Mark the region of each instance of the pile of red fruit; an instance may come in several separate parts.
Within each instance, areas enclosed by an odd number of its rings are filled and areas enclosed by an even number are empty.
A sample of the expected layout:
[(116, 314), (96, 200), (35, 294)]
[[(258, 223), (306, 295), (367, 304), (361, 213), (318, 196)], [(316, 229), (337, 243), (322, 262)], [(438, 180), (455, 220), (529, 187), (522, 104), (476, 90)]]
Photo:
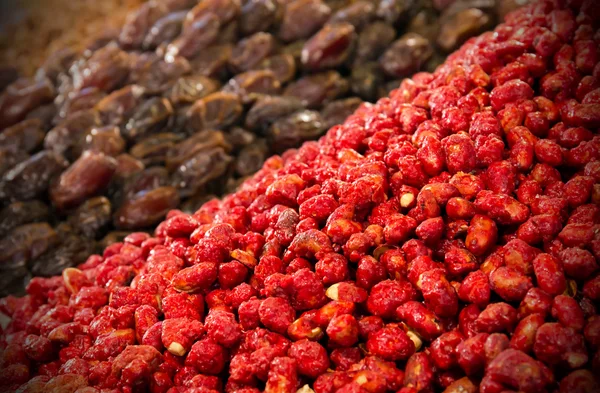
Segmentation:
[(77, 268), (66, 269), (61, 277), (32, 279), (25, 298), (2, 298), (0, 310), (11, 318), (1, 334), (0, 381), (3, 391), (67, 393), (219, 393), (292, 393), (296, 392), (337, 393), (433, 392), (460, 393), (542, 392), (581, 393), (598, 391), (600, 371), (600, 266), (600, 60), (599, 9), (592, 0), (536, 2), (511, 14), (496, 30), (469, 41), (434, 73), (419, 73), (374, 105), (364, 104), (342, 125), (334, 127), (321, 139), (267, 160), (263, 169), (231, 195), (207, 203), (192, 216), (173, 210), (152, 236), (134, 233)]

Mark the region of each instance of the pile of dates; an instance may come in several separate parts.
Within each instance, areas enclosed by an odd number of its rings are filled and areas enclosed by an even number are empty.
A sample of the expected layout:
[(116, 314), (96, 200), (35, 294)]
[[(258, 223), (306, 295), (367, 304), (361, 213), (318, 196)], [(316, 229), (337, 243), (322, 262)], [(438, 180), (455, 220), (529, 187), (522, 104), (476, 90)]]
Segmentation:
[[(58, 276), (30, 280), (26, 296), (1, 298), (0, 390), (9, 392), (80, 393), (434, 393), (590, 393), (599, 391), (600, 359), (600, 41), (598, 9), (593, 0), (567, 2), (553, 0), (537, 2), (509, 14), (504, 24), (467, 42), (432, 73), (420, 72), (374, 104), (365, 104), (319, 139), (270, 158), (232, 194), (206, 202), (192, 214), (173, 209), (152, 233), (134, 232)], [(61, 207), (72, 204), (74, 191), (55, 185), (50, 192)], [(89, 151), (83, 160), (100, 160), (102, 156)]]
[(19, 78), (9, 67), (0, 69), (0, 175), (0, 294), (21, 292), (30, 274), (50, 276), (81, 262), (99, 244), (105, 246), (136, 230), (152, 229), (174, 207), (193, 213), (204, 201), (230, 191), (261, 167), (266, 157), (317, 138), (333, 125), (340, 123), (364, 101), (374, 101), (414, 72), (435, 67), (446, 53), (471, 36), (495, 24), (496, 15), (504, 12), (491, 0), (438, 1), (432, 4), (410, 0), (328, 0), (246, 0), (170, 0), (147, 2), (131, 14), (120, 32), (95, 39), (83, 54), (64, 49), (49, 58), (32, 79)]

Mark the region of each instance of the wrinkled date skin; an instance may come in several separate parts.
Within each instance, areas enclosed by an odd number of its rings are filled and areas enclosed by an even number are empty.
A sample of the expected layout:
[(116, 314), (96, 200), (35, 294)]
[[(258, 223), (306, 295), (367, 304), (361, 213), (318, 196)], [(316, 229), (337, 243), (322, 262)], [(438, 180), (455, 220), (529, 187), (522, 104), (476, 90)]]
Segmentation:
[[(436, 34), (424, 28), (429, 16), (421, 14), (421, 31), (396, 37), (375, 26), (390, 47), (375, 45), (367, 52), (361, 29), (374, 23), (417, 26), (406, 2), (336, 4), (319, 0), (266, 1), (205, 0), (194, 5), (184, 1), (150, 3), (130, 17), (118, 41), (89, 52), (55, 80), (60, 100), (73, 100), (51, 120), (85, 139), (74, 144), (56, 130), (45, 153), (33, 153), (43, 138), (32, 121), (9, 128), (33, 134), (31, 146), (21, 138), (8, 148), (35, 154), (2, 174), (3, 238), (0, 242), (0, 285), (30, 278), (23, 297), (9, 296), (0, 299), (0, 391), (74, 393), (427, 393), (588, 392), (598, 390), (600, 331), (597, 308), (600, 295), (598, 217), (600, 166), (597, 107), (599, 73), (595, 8), (589, 2), (537, 2), (507, 15), (505, 24), (468, 42), (432, 73), (421, 72), (396, 84), (395, 89), (376, 103), (359, 105), (344, 121), (325, 132), (331, 113), (358, 104), (341, 102), (357, 83), (355, 49), (384, 71), (380, 78), (401, 78), (415, 72), (434, 55), (431, 43)], [(489, 23), (487, 11), (434, 0), (435, 9), (444, 14), (442, 45), (448, 49)], [(257, 173), (242, 180), (238, 152), (266, 143)], [(110, 233), (96, 255), (92, 249), (109, 220), (125, 233)], [(164, 17), (187, 8), (192, 10), (172, 18), (173, 32), (152, 30)], [(48, 210), (64, 215), (68, 221), (52, 228)], [(293, 58), (293, 73), (272, 57)], [(80, 104), (87, 115), (67, 121)], [(152, 53), (123, 49), (153, 46), (162, 37)], [(215, 46), (229, 48), (213, 59)], [(102, 128), (114, 143), (102, 143)], [(197, 203), (178, 208), (181, 198)], [(206, 195), (232, 191), (220, 199)]]

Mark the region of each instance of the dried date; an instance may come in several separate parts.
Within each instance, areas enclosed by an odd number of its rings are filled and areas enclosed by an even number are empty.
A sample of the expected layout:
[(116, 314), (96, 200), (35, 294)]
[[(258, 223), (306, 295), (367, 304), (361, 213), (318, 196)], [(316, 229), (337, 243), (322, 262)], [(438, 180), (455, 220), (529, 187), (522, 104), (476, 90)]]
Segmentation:
[(80, 149), (76, 150), (76, 155), (79, 156), (83, 151), (87, 150), (114, 157), (124, 152), (126, 145), (125, 140), (121, 137), (121, 133), (119, 128), (115, 126), (106, 126), (108, 127), (92, 128), (84, 140)]
[(292, 97), (272, 96), (265, 96), (257, 100), (248, 112), (245, 121), (245, 125), (248, 129), (259, 132), (264, 133), (268, 130), (271, 125), (280, 118), (291, 114), (303, 108), (302, 102)]
[(18, 70), (14, 67), (9, 65), (2, 65), (0, 68), (0, 93), (8, 86), (19, 78), (19, 74)]
[(154, 97), (147, 100), (137, 107), (132, 115), (122, 129), (122, 133), (127, 140), (132, 141), (138, 140), (158, 131), (166, 124), (173, 113), (173, 107), (167, 98)]
[(408, 15), (414, 4), (414, 0), (382, 0), (379, 4), (376, 11), (377, 16), (384, 19), (387, 23), (392, 25), (397, 24), (404, 22)]
[(305, 76), (288, 85), (284, 92), (284, 96), (294, 97), (300, 100), (302, 104), (309, 108), (317, 108), (344, 95), (349, 90), (349, 84), (337, 71), (327, 71), (325, 72)]
[(233, 20), (239, 15), (241, 6), (239, 0), (209, 0), (200, 2), (189, 11), (184, 24), (184, 29), (190, 28), (194, 21), (203, 16), (208, 14), (212, 14), (216, 16), (221, 24), (224, 25)]
[(37, 276), (48, 277), (58, 275), (66, 268), (75, 266), (85, 261), (89, 256), (95, 252), (96, 246), (93, 242), (89, 240), (72, 233), (68, 233), (63, 235), (59, 245), (50, 250), (34, 260), (30, 264), (31, 273)]
[(171, 61), (177, 56), (181, 56), (185, 58), (190, 59), (194, 57), (198, 54), (205, 48), (214, 43), (217, 38), (221, 24), (218, 17), (211, 13), (200, 16), (189, 25), (189, 27), (185, 28), (177, 38), (167, 46), (165, 56), (166, 61)]
[(320, 113), (325, 122), (325, 129), (328, 129), (338, 124), (342, 124), (346, 118), (352, 114), (363, 102), (360, 98), (354, 97), (349, 97), (351, 98), (342, 99), (330, 102), (330, 103), (324, 106)]
[(25, 224), (36, 222), (46, 221), (49, 216), (49, 207), (40, 201), (34, 200), (32, 201), (14, 202), (0, 210), (0, 238), (2, 238), (8, 234), (12, 229)]
[(142, 47), (147, 50), (150, 49), (154, 49), (162, 45), (166, 45), (175, 39), (181, 32), (184, 21), (188, 11), (177, 11), (164, 16), (157, 20), (147, 32), (142, 42)]
[(358, 33), (355, 61), (360, 64), (364, 62), (376, 60), (395, 39), (396, 37), (396, 32), (394, 28), (388, 24), (380, 21), (376, 21), (368, 25)]
[(233, 49), (232, 44), (225, 44), (221, 45), (214, 45), (205, 49), (194, 58), (190, 60), (190, 64), (194, 73), (200, 75), (220, 80), (227, 79), (228, 74), (227, 65)]
[(46, 78), (34, 81), (30, 81), (25, 79), (19, 79), (7, 86), (3, 93), (0, 96), (0, 130), (12, 125), (24, 119), (28, 112), (43, 104), (51, 101), (54, 94), (54, 89), (50, 81)]
[(272, 0), (250, 0), (243, 3), (238, 21), (239, 21), (239, 28), (241, 33), (246, 36), (263, 31), (268, 31), (271, 26), (276, 22), (279, 8), (283, 6), (279, 2)]
[(381, 67), (377, 62), (369, 62), (362, 64), (355, 64), (351, 70), (350, 83), (350, 88), (352, 92), (363, 99), (371, 102), (375, 101), (381, 95), (383, 78)]
[(139, 193), (124, 202), (116, 212), (114, 216), (114, 224), (117, 228), (128, 229), (139, 229), (148, 227), (163, 219), (168, 211), (175, 208), (179, 203), (179, 196), (176, 189), (172, 187), (160, 187), (143, 193)]
[(259, 32), (241, 40), (234, 48), (229, 59), (229, 66), (233, 73), (245, 72), (254, 68), (259, 63), (273, 52), (275, 48), (275, 38), (270, 34), (262, 32)]
[(308, 110), (301, 110), (278, 120), (272, 125), (268, 131), (267, 135), (272, 147), (276, 151), (281, 152), (291, 147), (300, 145), (304, 141), (315, 139), (321, 135), (326, 130), (324, 121), (319, 112)]
[(489, 14), (477, 8), (469, 8), (450, 15), (444, 15), (441, 22), (439, 34), (437, 39), (437, 43), (443, 50), (448, 52), (455, 49), (460, 45), (468, 38), (480, 33), (490, 27), (493, 22)]
[(87, 238), (94, 239), (98, 238), (110, 222), (112, 213), (111, 204), (108, 198), (101, 196), (89, 199), (81, 205), (72, 213), (68, 217), (67, 222), (78, 232), (82, 234)]
[(178, 189), (182, 197), (190, 196), (196, 193), (205, 185), (210, 181), (223, 177), (233, 159), (221, 148), (215, 148), (210, 150), (200, 152), (190, 157), (182, 163), (172, 175), (172, 185)]
[(357, 1), (338, 10), (329, 18), (328, 23), (346, 22), (354, 26), (354, 28), (358, 30), (362, 28), (367, 24), (370, 23), (375, 16), (375, 5), (368, 1)]
[(224, 129), (234, 124), (242, 114), (243, 108), (241, 98), (237, 94), (226, 92), (216, 92), (205, 97), (197, 101), (187, 112), (187, 127), (190, 132), (196, 132), (207, 129)]
[(198, 100), (203, 98), (219, 90), (220, 84), (217, 80), (200, 75), (192, 75), (178, 78), (166, 94), (166, 96), (173, 105), (180, 105), (191, 104)]
[(229, 152), (232, 148), (222, 131), (205, 130), (197, 133), (193, 136), (173, 146), (167, 154), (166, 162), (166, 166), (171, 172), (179, 166), (187, 159), (199, 153), (206, 152), (213, 149), (218, 148), (224, 149), (225, 152)]
[(286, 4), (283, 17), (279, 28), (278, 37), (285, 42), (289, 42), (301, 39), (305, 39), (309, 37), (323, 26), (331, 14), (331, 9), (324, 3), (320, 0), (293, 0)]
[(101, 120), (97, 111), (93, 110), (83, 110), (75, 113), (69, 116), (46, 134), (44, 141), (44, 148), (55, 152), (62, 155), (71, 160), (77, 159), (77, 151), (82, 151), (79, 147), (84, 143), (84, 139), (92, 128), (101, 126)]
[(139, 54), (130, 54), (132, 65), (128, 80), (128, 84), (135, 84), (143, 87), (147, 95), (164, 93), (174, 82), (178, 78), (189, 73), (191, 68), (190, 62), (185, 58), (181, 56), (176, 56), (168, 61), (166, 61), (153, 52), (143, 52)]
[(137, 195), (150, 191), (168, 184), (169, 174), (165, 167), (149, 167), (131, 176), (126, 180), (125, 180), (120, 192), (113, 196), (113, 202), (118, 205), (123, 199), (128, 200), (133, 198)]
[(4, 129), (0, 135), (0, 148), (7, 148), (24, 151), (28, 153), (38, 149), (44, 139), (45, 133), (42, 127), (42, 122), (37, 119), (30, 119), (28, 120), (24, 120), (11, 127)]
[(26, 152), (14, 149), (15, 148), (0, 148), (0, 176), (4, 175), (8, 170), (14, 167), (18, 164), (26, 160), (30, 157)]
[(29, 200), (41, 195), (48, 189), (50, 182), (62, 172), (67, 167), (67, 163), (64, 158), (60, 155), (51, 151), (45, 150), (32, 156), (28, 159), (18, 164), (4, 174), (0, 182), (0, 198), (5, 199), (19, 201)]
[(420, 70), (420, 69), (433, 54), (433, 49), (429, 41), (425, 38), (415, 33), (407, 33), (394, 42), (384, 53), (379, 60), (381, 66), (385, 73), (392, 77), (400, 78), (408, 76)]
[(114, 158), (106, 156), (104, 154), (87, 151), (61, 175), (56, 184), (51, 187), (50, 196), (53, 203), (58, 209), (65, 209), (77, 206), (90, 197), (96, 195), (104, 190), (109, 183), (116, 169), (116, 162)]
[(120, 86), (125, 80), (129, 73), (129, 63), (128, 54), (115, 45), (108, 45), (96, 51), (89, 59), (73, 66), (71, 69), (73, 76), (73, 82), (74, 88), (79, 90), (88, 87), (95, 87), (103, 91), (111, 91)]
[(146, 90), (142, 87), (137, 85), (129, 85), (111, 93), (99, 101), (94, 108), (99, 114), (103, 124), (110, 125), (116, 125), (121, 123), (125, 119), (129, 118), (133, 109), (138, 105), (139, 105)]
[(282, 84), (289, 82), (296, 76), (297, 69), (296, 60), (291, 54), (284, 53), (271, 56), (260, 62), (255, 68), (257, 69), (268, 70), (272, 72), (277, 80)]
[(147, 166), (158, 165), (164, 165), (168, 152), (178, 143), (182, 141), (184, 137), (180, 135), (172, 133), (160, 133), (148, 137), (131, 147), (130, 154), (141, 161)]
[(0, 268), (3, 270), (26, 266), (27, 263), (36, 259), (45, 252), (55, 246), (59, 240), (58, 234), (54, 230), (47, 222), (39, 223), (25, 224), (14, 229), (5, 237), (0, 242)]
[(242, 177), (248, 176), (259, 170), (262, 166), (266, 158), (269, 151), (269, 147), (264, 139), (261, 139), (241, 149), (238, 154), (235, 163), (235, 170), (236, 174)]
[(237, 75), (228, 82), (223, 88), (223, 92), (227, 92), (237, 94), (241, 99), (244, 104), (248, 104), (265, 95), (273, 95), (278, 94), (281, 84), (272, 71), (268, 70), (252, 70)]
[(353, 48), (355, 39), (356, 39), (354, 26), (346, 22), (337, 22), (335, 23), (329, 23), (307, 41), (304, 46), (301, 53), (301, 61), (304, 68), (308, 70), (320, 70), (337, 67), (344, 63), (348, 58)]
[(169, 11), (168, 7), (164, 4), (160, 2), (149, 2), (143, 4), (137, 9), (133, 11), (128, 15), (122, 28), (118, 39), (121, 46), (128, 49), (136, 49), (141, 47), (147, 34), (151, 29), (155, 23)]

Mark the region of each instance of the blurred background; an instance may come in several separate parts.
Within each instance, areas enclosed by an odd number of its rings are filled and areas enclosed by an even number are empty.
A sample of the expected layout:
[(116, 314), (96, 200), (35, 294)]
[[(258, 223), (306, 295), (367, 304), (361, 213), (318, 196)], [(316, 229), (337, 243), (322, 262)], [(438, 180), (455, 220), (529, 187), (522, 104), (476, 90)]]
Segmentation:
[(122, 24), (127, 13), (146, 0), (0, 0), (0, 65), (13, 65), (24, 75), (31, 75), (48, 54), (66, 46), (79, 50), (90, 38), (117, 28)]

